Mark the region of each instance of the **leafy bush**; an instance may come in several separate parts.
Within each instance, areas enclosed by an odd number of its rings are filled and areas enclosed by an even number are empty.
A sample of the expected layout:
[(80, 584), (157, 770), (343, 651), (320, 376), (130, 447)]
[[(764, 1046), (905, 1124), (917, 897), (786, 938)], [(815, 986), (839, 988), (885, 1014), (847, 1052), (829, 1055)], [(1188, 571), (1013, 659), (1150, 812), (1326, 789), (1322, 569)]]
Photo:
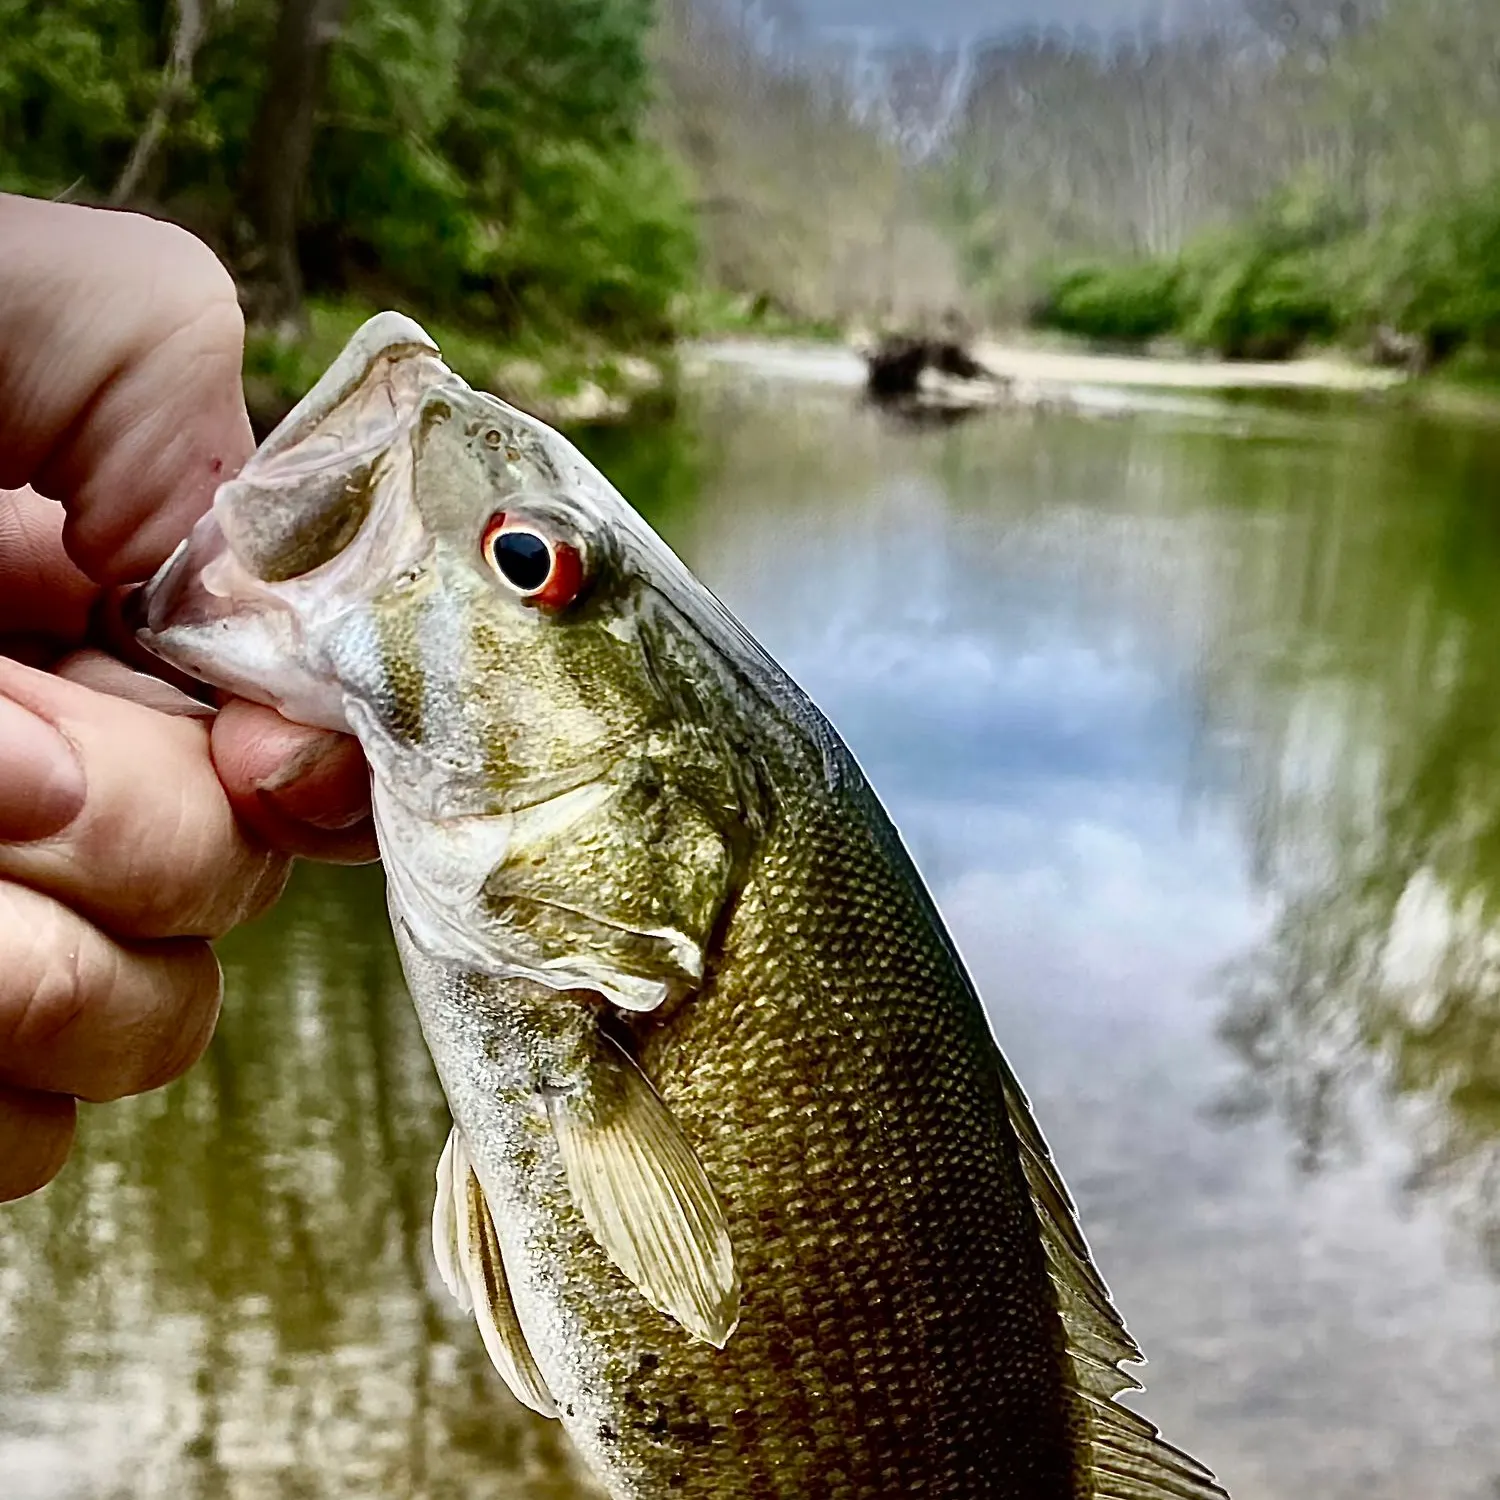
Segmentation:
[(108, 187), (123, 166), (151, 100), (157, 42), (155, 26), (146, 6), (112, 0), (60, 0), (43, 7), (21, 0), (0, 0), (0, 161), (0, 189), (53, 195), (81, 181)]
[(1500, 349), (1500, 185), (1499, 181), (1435, 210), (1410, 215), (1375, 239), (1368, 258), (1374, 263), (1365, 287), (1368, 316), (1422, 340), (1430, 360), (1442, 361), (1468, 346), (1483, 353)]
[(1307, 343), (1334, 339), (1341, 323), (1328, 253), (1316, 250), (1280, 251), (1275, 245), (1249, 239), (1218, 257), (1197, 252), (1194, 273), (1190, 275), (1192, 311), (1182, 330), (1188, 342), (1232, 360), (1280, 360), (1294, 357)]
[(1119, 266), (1087, 265), (1069, 268), (1054, 279), (1033, 316), (1033, 324), (1109, 344), (1140, 345), (1172, 331), (1179, 322), (1180, 269), (1173, 263), (1144, 262)]

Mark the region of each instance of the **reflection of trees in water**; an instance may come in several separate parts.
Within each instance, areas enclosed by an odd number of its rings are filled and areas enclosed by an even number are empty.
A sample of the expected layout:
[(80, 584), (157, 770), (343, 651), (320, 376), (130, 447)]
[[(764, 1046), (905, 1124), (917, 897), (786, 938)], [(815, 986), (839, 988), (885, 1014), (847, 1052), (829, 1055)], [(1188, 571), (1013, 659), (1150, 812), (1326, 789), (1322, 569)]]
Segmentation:
[[(89, 1492), (150, 1496), (490, 1495), (500, 1475), (518, 1499), (587, 1494), (556, 1426), (519, 1408), (493, 1375), (472, 1326), (449, 1317), (448, 1299), (426, 1267), (432, 1172), (448, 1121), (388, 940), (379, 872), (303, 871), (291, 900), (225, 946), (226, 1013), (206, 1061), (180, 1084), (158, 1095), (88, 1114), (80, 1157), (50, 1191), (0, 1220), (0, 1340), (0, 1456), (24, 1409), (26, 1426), (59, 1434), (46, 1474), (80, 1473)], [(100, 1424), (94, 1454), (84, 1411), (119, 1414)]]
[[(1277, 1109), (1294, 1128), (1307, 1167), (1355, 1144), (1358, 1102), (1371, 1082), (1393, 1103), (1412, 1143), (1411, 1188), (1443, 1190), (1500, 1273), (1500, 546), (1500, 514), (1493, 506), (1500, 452), (1492, 435), (1425, 427), (1360, 427), (1334, 482), (1313, 498), (1263, 497), (1288, 513), (1241, 553), (1237, 609), (1206, 691), (1218, 722), (1250, 727), (1256, 876), (1279, 905), (1267, 942), (1226, 976), (1227, 1005), (1220, 1030), (1247, 1070), (1229, 1112)], [(1247, 642), (1254, 658), (1234, 659), (1235, 640)]]

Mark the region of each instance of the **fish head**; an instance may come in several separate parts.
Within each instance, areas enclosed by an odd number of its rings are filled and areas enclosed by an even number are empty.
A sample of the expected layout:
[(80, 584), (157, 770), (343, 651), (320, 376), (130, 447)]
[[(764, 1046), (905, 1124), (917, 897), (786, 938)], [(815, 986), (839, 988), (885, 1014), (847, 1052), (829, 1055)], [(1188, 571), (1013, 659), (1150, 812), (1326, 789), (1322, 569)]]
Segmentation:
[(618, 540), (641, 541), (633, 511), (555, 433), (495, 397), (473, 390), (442, 363), (431, 341), (411, 320), (385, 313), (360, 329), (339, 359), (233, 480), (220, 486), (209, 514), (147, 588), (143, 640), (152, 650), (194, 673), (302, 722), (359, 733), (377, 770), (397, 775), (402, 755), (469, 772), (470, 792), (500, 803), (639, 733), (659, 712), (630, 620), (647, 573)]
[(396, 901), (431, 950), (529, 974), (560, 986), (589, 986), (628, 1007), (647, 1009), (702, 975), (703, 947), (727, 888), (736, 842), (752, 815), (727, 723), (739, 674), (723, 635), (727, 615), (604, 477), (561, 434), (457, 377), (416, 323), (390, 312), (371, 320), (236, 478), (219, 487), (210, 513), (146, 588), (142, 643), (177, 666), (302, 722), (357, 734), (372, 766), (377, 822)]

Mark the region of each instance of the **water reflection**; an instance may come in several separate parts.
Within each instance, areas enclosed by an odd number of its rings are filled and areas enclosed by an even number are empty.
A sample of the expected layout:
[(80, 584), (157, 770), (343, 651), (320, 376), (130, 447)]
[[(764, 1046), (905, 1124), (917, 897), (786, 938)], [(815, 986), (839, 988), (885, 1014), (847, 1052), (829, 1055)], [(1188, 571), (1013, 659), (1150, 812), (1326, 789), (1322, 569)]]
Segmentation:
[[(740, 373), (670, 426), (587, 439), (624, 487), (829, 710), (893, 809), (957, 934), (1078, 1196), (1103, 1266), (1153, 1360), (1146, 1410), (1222, 1470), (1238, 1499), (1479, 1500), (1496, 1492), (1496, 1299), (1474, 1247), (1500, 1262), (1500, 1025), (1494, 919), (1500, 869), (1500, 526), (1490, 503), (1500, 471), (1496, 439), (1351, 409), (1185, 407), (1112, 420), (1022, 414), (919, 435), (891, 431), (837, 390), (753, 384)], [(446, 1119), (386, 938), (378, 872), (303, 871), (287, 904), (224, 948), (231, 1001), (206, 1063), (172, 1091), (89, 1115), (82, 1158), (49, 1192), (0, 1216), (0, 1493), (22, 1500), (83, 1496), (587, 1496), (556, 1429), (511, 1402), (435, 1280), (425, 1239), (432, 1170)]]
[(0, 1220), (1, 1472), (6, 1496), (459, 1496), (494, 1493), (494, 1475), (505, 1475), (507, 1496), (552, 1500), (589, 1493), (554, 1424), (538, 1422), (509, 1398), (435, 1281), (426, 1242), (432, 1168), (448, 1126), (387, 936), (380, 872), (301, 870), (291, 897), (274, 915), (223, 946), (229, 1005), (206, 1060), (183, 1084), (125, 1107), (90, 1111), (80, 1159), (54, 1188)]
[[(1281, 903), (1265, 945), (1229, 973), (1222, 1035), (1247, 1066), (1242, 1089), (1226, 1106), (1231, 1114), (1274, 1108), (1291, 1124), (1308, 1168), (1360, 1146), (1356, 1115), (1366, 1083), (1393, 1099), (1410, 1146), (1407, 1187), (1441, 1193), (1500, 1272), (1500, 801), (1500, 515), (1493, 506), (1500, 452), (1494, 435), (1415, 424), (1369, 430), (1321, 505), (1298, 507), (1298, 565), (1278, 568), (1247, 548), (1242, 562), (1262, 580), (1254, 605), (1283, 623), (1277, 652), (1224, 651), (1207, 692), (1216, 714), (1251, 728), (1252, 848), (1259, 877)], [(1244, 641), (1242, 603), (1225, 636)], [(1402, 493), (1386, 499), (1392, 475), (1409, 477)]]

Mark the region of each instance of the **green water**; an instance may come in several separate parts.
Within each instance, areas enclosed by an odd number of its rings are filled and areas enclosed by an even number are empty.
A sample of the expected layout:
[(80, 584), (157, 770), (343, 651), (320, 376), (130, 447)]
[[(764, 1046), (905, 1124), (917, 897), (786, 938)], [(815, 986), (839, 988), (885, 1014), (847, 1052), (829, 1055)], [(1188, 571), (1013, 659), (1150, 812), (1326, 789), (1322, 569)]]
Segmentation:
[[(1500, 1489), (1500, 434), (1350, 406), (1169, 404), (1108, 417), (1019, 413), (923, 434), (884, 426), (840, 388), (734, 377), (706, 384), (672, 426), (593, 438), (599, 460), (833, 716), (895, 815), (955, 932), (1077, 1197), (1103, 1269), (1152, 1360), (1142, 1410), (1220, 1471), (1239, 1500), (1492, 1500)], [(386, 936), (379, 871), (302, 870), (278, 912), (223, 945), (229, 998), (217, 1040), (193, 1075), (161, 1095), (86, 1112), (79, 1156), (45, 1194), (0, 1211), (0, 1494), (9, 1500), (85, 1497), (573, 1497), (591, 1494), (556, 1428), (513, 1403), (436, 1279), (427, 1242), (432, 1172), (447, 1120)]]

